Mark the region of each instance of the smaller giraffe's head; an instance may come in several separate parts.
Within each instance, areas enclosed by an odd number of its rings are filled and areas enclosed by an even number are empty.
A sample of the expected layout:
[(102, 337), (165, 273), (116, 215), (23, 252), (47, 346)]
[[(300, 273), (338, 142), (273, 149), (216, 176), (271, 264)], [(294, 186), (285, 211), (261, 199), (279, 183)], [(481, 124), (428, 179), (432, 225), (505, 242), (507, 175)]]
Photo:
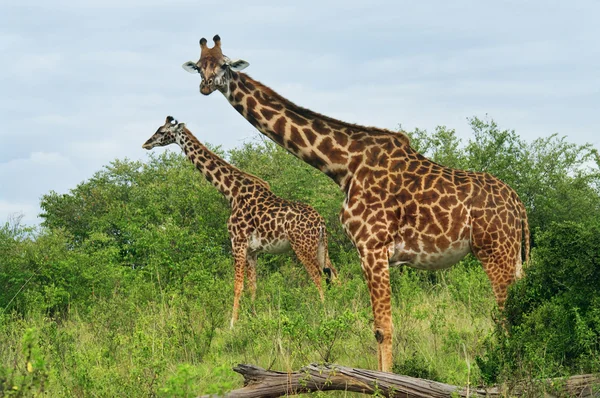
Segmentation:
[(170, 144), (176, 142), (176, 138), (179, 133), (182, 132), (185, 127), (185, 123), (180, 123), (175, 119), (171, 116), (167, 116), (165, 123), (157, 129), (157, 130), (142, 146), (142, 148), (147, 149), (151, 149), (158, 146), (165, 146)]
[(208, 48), (206, 38), (200, 39), (201, 54), (198, 62), (188, 61), (181, 66), (190, 73), (197, 73), (201, 74), (200, 92), (205, 95), (210, 95), (213, 91), (218, 90), (225, 93), (228, 89), (232, 71), (235, 72), (245, 69), (250, 64), (242, 60), (231, 60), (222, 53), (220, 37), (216, 34), (213, 39), (215, 44), (212, 48)]

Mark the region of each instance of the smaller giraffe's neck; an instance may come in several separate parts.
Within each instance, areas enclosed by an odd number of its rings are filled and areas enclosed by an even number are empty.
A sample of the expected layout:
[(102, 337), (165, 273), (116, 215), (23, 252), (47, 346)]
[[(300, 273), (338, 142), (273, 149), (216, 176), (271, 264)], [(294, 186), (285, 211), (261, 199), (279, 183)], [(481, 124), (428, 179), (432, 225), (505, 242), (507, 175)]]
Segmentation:
[(176, 141), (188, 158), (213, 186), (227, 198), (230, 203), (243, 191), (248, 191), (251, 186), (255, 186), (261, 189), (270, 190), (268, 183), (260, 178), (244, 172), (228, 163), (210, 150), (204, 145), (185, 127), (182, 132), (178, 133), (176, 137)]

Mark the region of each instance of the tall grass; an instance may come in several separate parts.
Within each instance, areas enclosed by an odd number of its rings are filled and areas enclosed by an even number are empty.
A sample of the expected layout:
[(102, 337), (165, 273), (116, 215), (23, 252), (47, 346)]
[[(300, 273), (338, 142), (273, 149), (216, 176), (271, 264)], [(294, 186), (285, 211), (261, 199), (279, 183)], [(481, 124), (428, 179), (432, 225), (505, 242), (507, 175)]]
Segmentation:
[[(133, 291), (123, 291), (116, 286), (112, 295), (84, 308), (73, 305), (66, 312), (50, 317), (38, 314), (0, 314), (0, 395), (15, 396), (47, 393), (51, 396), (195, 396), (202, 393), (218, 393), (242, 386), (242, 378), (230, 369), (237, 363), (250, 363), (266, 368), (292, 372), (311, 362), (331, 362), (355, 367), (377, 369), (376, 346), (372, 331), (372, 317), (368, 293), (356, 258), (352, 258), (346, 266), (341, 266), (341, 284), (327, 289), (325, 305), (319, 301), (317, 291), (302, 268), (292, 260), (286, 260), (276, 271), (260, 269), (256, 303), (244, 295), (240, 320), (232, 330), (228, 327), (233, 287), (232, 277), (215, 281), (207, 291), (195, 291), (192, 284), (176, 291), (163, 289), (158, 281), (149, 282)], [(449, 270), (430, 273), (398, 268), (392, 269), (395, 371), (464, 386), (480, 382), (475, 357), (482, 354), (483, 340), (492, 330), (491, 314), (494, 304), (489, 282), (480, 267), (465, 262)]]

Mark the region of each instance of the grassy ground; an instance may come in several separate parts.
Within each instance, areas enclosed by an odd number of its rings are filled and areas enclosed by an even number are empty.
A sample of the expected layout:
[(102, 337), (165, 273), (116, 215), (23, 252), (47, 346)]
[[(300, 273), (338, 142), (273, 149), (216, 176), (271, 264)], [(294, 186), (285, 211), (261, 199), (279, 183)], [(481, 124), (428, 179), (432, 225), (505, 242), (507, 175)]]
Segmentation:
[[(33, 395), (44, 392), (52, 396), (194, 396), (204, 393), (217, 393), (241, 387), (242, 378), (230, 369), (237, 363), (248, 363), (277, 370), (292, 371), (312, 362), (332, 362), (355, 367), (377, 369), (377, 360), (368, 293), (356, 258), (349, 258), (348, 265), (341, 267), (341, 285), (330, 288), (326, 294), (326, 303), (322, 305), (304, 270), (291, 260), (286, 260), (278, 271), (262, 271), (259, 275), (257, 300), (254, 304), (244, 295), (240, 320), (232, 331), (228, 328), (232, 295), (232, 280), (216, 280), (209, 291), (195, 291), (193, 284), (176, 289), (161, 288), (160, 282), (148, 283), (131, 291), (116, 286), (111, 298), (98, 301), (86, 308), (79, 308), (74, 302), (67, 314), (18, 316), (13, 314), (0, 314), (0, 387), (7, 389), (1, 395)], [(492, 332), (493, 297), (486, 276), (479, 266), (464, 263), (444, 272), (429, 273), (398, 268), (392, 270), (395, 371), (459, 385), (475, 384), (480, 381), (475, 357), (482, 354), (483, 342)], [(347, 396), (342, 391), (328, 396)]]

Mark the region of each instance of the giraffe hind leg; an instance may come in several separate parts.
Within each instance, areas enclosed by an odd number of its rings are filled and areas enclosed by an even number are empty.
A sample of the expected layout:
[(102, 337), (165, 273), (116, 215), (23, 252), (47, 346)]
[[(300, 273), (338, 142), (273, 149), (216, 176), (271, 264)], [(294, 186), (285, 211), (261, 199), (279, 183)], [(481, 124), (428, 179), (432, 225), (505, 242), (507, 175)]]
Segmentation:
[(243, 290), (244, 278), (244, 273), (246, 265), (247, 259), (247, 245), (239, 245), (234, 248), (235, 269), (234, 290), (234, 299), (232, 313), (232, 317), (230, 323), (230, 328), (233, 328), (236, 321), (237, 321), (239, 312), (239, 305), (241, 294)]
[(257, 257), (257, 253), (250, 253), (247, 255), (246, 278), (248, 282), (248, 290), (250, 291), (252, 304), (252, 311), (253, 315), (256, 315), (256, 311), (255, 302), (257, 286), (256, 277), (257, 270), (256, 269)]
[(522, 274), (522, 243), (527, 244), (526, 239), (523, 243), (523, 231), (528, 227), (522, 223), (522, 210), (512, 209), (508, 205), (505, 217), (494, 216), (491, 220), (503, 220), (504, 225), (500, 225), (496, 222), (481, 218), (473, 221), (471, 246), (473, 254), (481, 263), (490, 281), (499, 309), (503, 310), (509, 287)]
[(248, 283), (248, 288), (250, 292), (252, 301), (254, 302), (256, 297), (257, 284), (256, 279), (256, 270), (257, 254), (253, 253), (247, 255), (247, 259), (246, 276)]
[(502, 310), (506, 300), (509, 286), (517, 279), (520, 265), (520, 251), (495, 248), (486, 250), (479, 250), (474, 253), (481, 263), (490, 281), (495, 298), (499, 309)]
[(299, 260), (305, 267), (311, 278), (317, 287), (321, 301), (324, 302), (324, 296), (323, 289), (321, 285), (321, 270), (318, 259), (317, 250), (318, 241), (315, 241), (314, 244), (305, 241), (301, 243), (294, 240), (290, 239), (291, 246)]

